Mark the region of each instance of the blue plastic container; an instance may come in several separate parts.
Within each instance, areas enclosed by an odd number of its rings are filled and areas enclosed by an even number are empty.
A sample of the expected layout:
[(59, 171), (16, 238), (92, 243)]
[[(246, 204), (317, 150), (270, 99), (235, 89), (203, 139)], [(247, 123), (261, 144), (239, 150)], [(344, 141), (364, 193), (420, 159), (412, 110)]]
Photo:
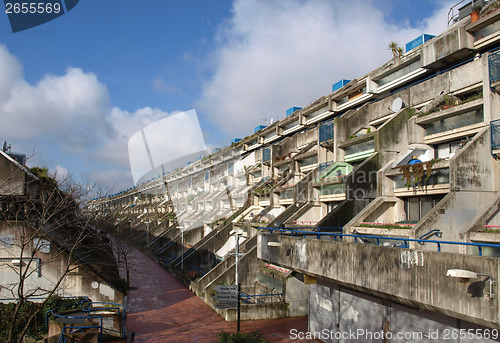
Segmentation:
[(288, 116), (292, 114), (296, 111), (302, 109), (302, 107), (294, 107), (296, 106), (292, 107), (286, 110), (286, 116)]
[(332, 85), (332, 92), (333, 92), (343, 87), (349, 83), (352, 80), (342, 79), (341, 80)]
[(254, 128), (254, 133), (267, 127), (263, 125), (260, 125)]
[(406, 46), (406, 52), (410, 51), (426, 42), (431, 39), (435, 37), (435, 36), (427, 34), (422, 34), (422, 35), (407, 43)]

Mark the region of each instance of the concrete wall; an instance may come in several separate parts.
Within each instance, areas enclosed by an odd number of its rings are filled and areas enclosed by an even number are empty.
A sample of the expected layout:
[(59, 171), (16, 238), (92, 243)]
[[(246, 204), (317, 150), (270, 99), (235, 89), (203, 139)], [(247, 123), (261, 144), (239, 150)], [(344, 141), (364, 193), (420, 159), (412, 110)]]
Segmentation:
[(25, 195), (25, 172), (16, 166), (10, 161), (0, 154), (0, 195)]
[(463, 191), (477, 191), (490, 192), (499, 191), (500, 189), (496, 188), (496, 180), (498, 177), (495, 173), (499, 167), (499, 161), (494, 159), (491, 153), (490, 132), (490, 128), (485, 128), (476, 135), (472, 141), (467, 144), (465, 148), (458, 152), (450, 162), (450, 186), (452, 190)]
[[(492, 330), (447, 316), (424, 310), (420, 310), (359, 292), (329, 281), (319, 279), (317, 284), (310, 286), (309, 309), (309, 332), (320, 338), (325, 342), (385, 342), (381, 333), (386, 333), (387, 342), (436, 342), (440, 341), (461, 342), (491, 342), (495, 340), (482, 339), (460, 340), (456, 337), (451, 338), (451, 332), (459, 332), (459, 330), (476, 329), (492, 332)], [(391, 340), (387, 338), (392, 335)]]
[(308, 314), (308, 301), (309, 291), (308, 286), (303, 283), (303, 280), (299, 280), (298, 278), (292, 276), (287, 279), (285, 287), (285, 300), (288, 305), (288, 316), (292, 317), (297, 316), (303, 316)]
[[(438, 227), (442, 234), (442, 238), (434, 237), (431, 240), (462, 241), (466, 232), (474, 225), (476, 216), (486, 207), (496, 199), (497, 194), (492, 192), (479, 192), (463, 191), (461, 192), (452, 192), (447, 194), (420, 222), (415, 228), (415, 237), (419, 237), (432, 230)], [(466, 252), (465, 246), (452, 245), (442, 245), (441, 250), (451, 252)], [(428, 243), (420, 247), (423, 249), (433, 249), (434, 247)]]
[[(448, 269), (461, 269), (489, 274), (496, 281), (499, 275), (499, 262), (497, 258), (482, 257), (433, 251), (422, 251), (331, 241), (264, 234), (259, 234), (258, 239), (258, 257), (265, 261), (306, 274), (331, 280), (339, 284), (359, 291), (420, 309), (429, 310), (489, 327), (498, 327), (500, 323), (498, 297), (489, 298), (489, 283), (483, 281), (487, 278), (471, 279), (461, 283), (459, 279), (445, 276)], [(271, 241), (281, 242), (284, 246), (270, 247), (266, 244)], [(498, 284), (494, 284), (493, 293), (498, 294)], [(291, 249), (290, 255), (285, 253), (285, 249)]]
[[(54, 243), (47, 241), (42, 249), (36, 252), (35, 257), (40, 258), (41, 264), (40, 271), (42, 276), (38, 276), (37, 261), (32, 261), (29, 266), (31, 274), (25, 281), (25, 291), (41, 289), (36, 295), (42, 297), (46, 296), (44, 290), (52, 290), (57, 282), (64, 276), (63, 282), (56, 293), (65, 296), (87, 296), (95, 301), (113, 302), (123, 304), (124, 294), (114, 288), (111, 284), (92, 272), (84, 264), (76, 263), (71, 265), (72, 271), (65, 276), (63, 274), (68, 265), (69, 255)], [(0, 224), (0, 236), (2, 240), (0, 244), (0, 256), (3, 260), (0, 264), (0, 298), (13, 298), (10, 288), (15, 288), (19, 282), (19, 277), (16, 267), (12, 265), (11, 260), (21, 259), (20, 243), (28, 241), (19, 234), (23, 231), (18, 227), (4, 222)], [(29, 244), (22, 256), (29, 257)], [(28, 266), (29, 261), (25, 259), (24, 266)]]

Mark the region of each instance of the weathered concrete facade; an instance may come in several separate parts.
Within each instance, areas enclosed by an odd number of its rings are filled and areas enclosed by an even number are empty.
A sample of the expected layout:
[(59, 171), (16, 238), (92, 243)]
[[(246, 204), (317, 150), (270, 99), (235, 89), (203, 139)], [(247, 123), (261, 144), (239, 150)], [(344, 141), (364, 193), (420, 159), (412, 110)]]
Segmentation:
[(95, 231), (84, 225), (80, 226), (74, 212), (76, 203), (73, 198), (65, 197), (56, 185), (47, 185), (24, 166), (13, 159), (6, 153), (0, 150), (0, 301), (10, 302), (19, 298), (18, 290), (22, 284), (22, 296), (30, 300), (41, 302), (54, 290), (56, 295), (68, 297), (86, 296), (93, 300), (123, 304), (124, 296), (122, 288), (117, 287), (119, 276), (115, 260), (108, 240), (101, 241), (102, 236), (94, 235)]
[[(317, 279), (317, 285), (308, 285), (310, 328), (322, 328), (324, 314), (338, 319), (343, 310), (318, 298), (351, 298), (353, 304), (367, 300), (377, 313), (378, 327), (391, 324), (391, 328), (408, 329), (402, 318), (409, 318), (419, 328), (425, 322), (448, 322), (442, 328), (482, 327), (499, 328), (498, 298), (487, 299), (488, 291), (470, 296), (466, 287), (479, 280), (471, 279), (464, 283), (446, 275), (448, 269), (462, 269), (490, 275), (489, 280), (498, 281), (499, 246), (481, 246), (482, 257), (476, 244), (500, 243), (499, 225), (500, 173), (500, 91), (498, 87), (500, 76), (500, 47), (498, 2), (493, 2), (475, 24), (467, 17), (458, 21), (441, 34), (303, 108), (293, 108), (287, 117), (231, 145), (181, 169), (125, 191), (89, 202), (89, 209), (115, 215), (120, 226), (157, 259), (180, 275), (198, 295), (213, 305), (212, 290), (216, 283), (234, 283), (234, 241), (230, 241), (231, 231), (245, 231), (242, 284), (251, 291), (269, 295), (284, 289), (287, 281), (266, 282), (263, 276), (270, 270), (265, 262)], [(373, 323), (348, 324), (339, 319), (333, 327), (337, 330), (350, 327), (370, 329)], [(265, 226), (284, 229), (260, 236), (258, 245), (254, 237)], [(339, 233), (316, 240), (317, 232)], [(498, 283), (492, 283), (493, 293), (498, 294)], [(308, 238), (296, 238), (297, 230)], [(180, 222), (190, 231), (181, 232)], [(287, 315), (305, 313), (301, 310)]]

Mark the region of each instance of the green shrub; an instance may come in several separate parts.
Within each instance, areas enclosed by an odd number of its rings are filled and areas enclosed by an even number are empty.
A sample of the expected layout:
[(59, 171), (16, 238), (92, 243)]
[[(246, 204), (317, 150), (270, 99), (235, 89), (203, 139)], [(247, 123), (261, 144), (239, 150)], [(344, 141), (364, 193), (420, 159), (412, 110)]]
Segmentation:
[(218, 339), (217, 343), (267, 343), (267, 340), (265, 340), (260, 332), (256, 330), (250, 333), (245, 333), (241, 332), (237, 333), (232, 333), (221, 331), (218, 335)]
[[(43, 309), (40, 308), (41, 304), (28, 301), (25, 302), (21, 308), (15, 326), (14, 335), (18, 336), (28, 319), (33, 313), (37, 312), (26, 333), (26, 337), (31, 337), (37, 339), (41, 339), (48, 334), (48, 326), (45, 325), (45, 317), (46, 311), (65, 305), (74, 304), (71, 306), (65, 307), (64, 310), (66, 310), (80, 307), (82, 305), (79, 305), (84, 298), (76, 298), (66, 299), (56, 296), (52, 296), (45, 305)], [(0, 342), (7, 342), (9, 330), (11, 325), (16, 303), (12, 302), (13, 303), (0, 303)]]

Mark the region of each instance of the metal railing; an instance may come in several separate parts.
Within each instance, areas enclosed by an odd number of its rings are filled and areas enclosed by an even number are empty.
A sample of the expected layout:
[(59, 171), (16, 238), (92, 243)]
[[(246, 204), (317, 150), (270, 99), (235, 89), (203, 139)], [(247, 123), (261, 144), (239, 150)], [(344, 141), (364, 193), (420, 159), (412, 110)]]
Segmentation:
[(326, 162), (320, 163), (319, 166), (319, 174), (323, 173), (323, 171), (324, 171), (328, 168), (334, 163), (336, 162), (334, 161), (328, 161)]
[(319, 141), (320, 143), (325, 142), (329, 140), (333, 140), (334, 130), (333, 124), (333, 120), (330, 120), (329, 122), (323, 123), (319, 126)]
[(270, 161), (271, 157), (271, 148), (266, 148), (264, 149), (263, 150), (262, 161), (265, 162)]
[(490, 86), (491, 88), (491, 84), (500, 80), (500, 51), (499, 51), (489, 55), (488, 59), (489, 65), (489, 74)]
[[(52, 316), (63, 319), (90, 321), (90, 323), (79, 325), (70, 324), (70, 327), (63, 323), (61, 334), (57, 342), (60, 343), (67, 343), (67, 334), (73, 334), (85, 331), (91, 329), (97, 329), (99, 336), (99, 342), (103, 343), (103, 335), (104, 331), (118, 332), (120, 334), (120, 338), (125, 338), (125, 322), (126, 314), (124, 306), (120, 304), (107, 302), (90, 302), (88, 298), (86, 298), (79, 303), (62, 305), (46, 312), (46, 316), (45, 320), (47, 326), (50, 317)], [(104, 314), (98, 314), (92, 315), (91, 313), (98, 311), (111, 311), (116, 313), (116, 316), (121, 316), (121, 328), (119, 332), (108, 328), (105, 329), (103, 320)], [(85, 316), (73, 316), (66, 314), (57, 313), (55, 312), (65, 311), (65, 309), (79, 311), (85, 313)], [(93, 323), (91, 319), (96, 319), (99, 323)], [(95, 305), (99, 305), (101, 307), (92, 307)], [(74, 308), (76, 306), (81, 306), (81, 307)]]
[(458, 8), (456, 13), (455, 11), (456, 7), (457, 7), (465, 1), (466, 0), (462, 0), (459, 2), (451, 7), (448, 13), (448, 28), (453, 21), (454, 24), (457, 20), (458, 22), (459, 15)]
[(492, 152), (495, 150), (499, 150), (500, 148), (500, 119), (498, 120), (491, 121), (490, 125), (491, 137), (491, 148)]
[(441, 251), (441, 245), (456, 245), (477, 247), (479, 252), (479, 256), (482, 256), (482, 247), (500, 248), (500, 244), (479, 243), (467, 242), (445, 241), (428, 240), (407, 238), (368, 235), (354, 234), (349, 234), (326, 232), (299, 231), (299, 230), (286, 229), (267, 227), (260, 227), (259, 229), (268, 231), (272, 234), (276, 231), (282, 234), (286, 233), (293, 237), (303, 236), (304, 237), (315, 237), (320, 240), (322, 236), (328, 237), (332, 237), (335, 242), (337, 238), (342, 239), (345, 237), (350, 237), (354, 238), (355, 242), (367, 243), (367, 240), (372, 239), (376, 240), (376, 245), (380, 246), (380, 240), (388, 240), (397, 242), (391, 247), (409, 247), (409, 242), (428, 243), (436, 244), (438, 253)]
[[(261, 294), (251, 295), (241, 292), (240, 293), (240, 299), (245, 301), (243, 302), (246, 304), (247, 304), (249, 300), (255, 300), (257, 304), (258, 302), (259, 297), (260, 298), (267, 297), (271, 297), (278, 296), (283, 297), (284, 295), (284, 293), (269, 294)], [(282, 298), (279, 300), (281, 301), (284, 299)]]

